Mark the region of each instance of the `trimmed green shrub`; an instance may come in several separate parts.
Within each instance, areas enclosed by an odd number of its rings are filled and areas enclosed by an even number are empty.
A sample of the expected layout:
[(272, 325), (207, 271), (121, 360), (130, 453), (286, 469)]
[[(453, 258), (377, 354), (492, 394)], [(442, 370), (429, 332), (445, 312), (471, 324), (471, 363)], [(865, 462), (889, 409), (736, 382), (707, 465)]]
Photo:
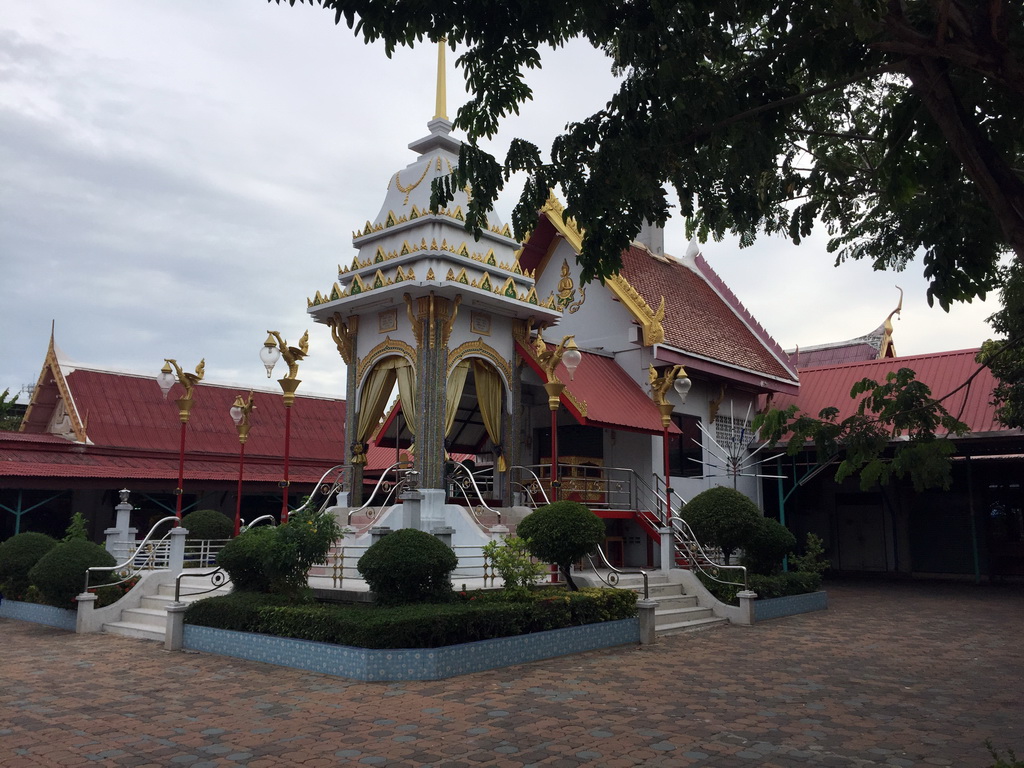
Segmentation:
[(9, 599), (22, 600), (30, 584), (28, 574), (32, 567), (48, 552), (57, 545), (57, 541), (51, 537), (38, 532), (24, 532), (10, 538), (0, 544), (0, 593)]
[[(74, 539), (59, 543), (40, 559), (28, 573), (28, 578), (48, 604), (65, 608), (72, 607), (76, 596), (81, 593), (84, 587), (87, 569), (92, 567), (117, 565), (114, 557), (107, 552), (103, 546), (80, 539)], [(98, 573), (90, 577), (90, 584), (99, 585), (113, 580), (109, 573)]]
[(202, 600), (190, 605), (185, 614), (185, 623), (366, 648), (431, 648), (592, 623), (636, 617), (637, 594), (629, 590), (585, 589), (575, 592), (543, 589), (529, 592), (525, 599), (510, 600), (500, 592), (470, 593), (463, 601), (440, 604), (368, 605), (347, 605), (312, 603), (297, 605), (285, 603), (280, 596), (239, 593)]
[(796, 538), (789, 529), (773, 518), (760, 517), (750, 536), (744, 544), (743, 564), (747, 567), (749, 573), (771, 575), (781, 571), (783, 559), (794, 551), (796, 544)]
[(195, 625), (245, 632), (260, 632), (260, 625), (259, 611), (268, 606), (285, 605), (291, 603), (287, 596), (274, 595), (252, 591), (235, 591), (228, 595), (211, 597), (195, 601), (186, 608), (184, 622)]
[(730, 488), (719, 486), (701, 492), (682, 508), (680, 515), (690, 526), (700, 543), (720, 548), (727, 565), (733, 552), (744, 546), (753, 533), (762, 516), (758, 507), (742, 493)]
[(182, 517), (181, 526), (188, 531), (187, 540), (222, 540), (232, 538), (234, 531), (234, 521), (218, 510), (210, 509), (192, 511)]
[(451, 549), (436, 537), (415, 529), (400, 529), (385, 536), (369, 548), (358, 561), (357, 569), (381, 604), (394, 604), (418, 602), (441, 602), (452, 598), (450, 575), (458, 563), (458, 558)]
[(275, 528), (267, 526), (259, 526), (245, 531), (225, 544), (217, 556), (217, 564), (228, 572), (235, 590), (245, 592), (270, 592), (273, 578), (269, 565), (277, 537)]
[(758, 594), (758, 599), (767, 599), (808, 593), (818, 591), (821, 585), (821, 578), (820, 574), (801, 572), (786, 572), (768, 576), (756, 574), (750, 575), (748, 579), (749, 588)]
[(556, 565), (573, 591), (578, 589), (571, 575), (572, 564), (591, 553), (605, 540), (605, 523), (584, 505), (570, 501), (559, 501), (539, 508), (522, 520), (517, 527), (517, 534), (527, 541), (531, 553), (539, 559)]

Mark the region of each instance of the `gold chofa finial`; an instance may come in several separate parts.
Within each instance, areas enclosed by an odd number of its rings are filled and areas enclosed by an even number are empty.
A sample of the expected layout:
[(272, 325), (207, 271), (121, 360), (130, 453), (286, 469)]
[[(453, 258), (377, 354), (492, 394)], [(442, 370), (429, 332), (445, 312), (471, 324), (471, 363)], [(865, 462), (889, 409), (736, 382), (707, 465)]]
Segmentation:
[(438, 42), (437, 80), (436, 99), (436, 112), (433, 119), (439, 119), (448, 120), (446, 108), (445, 55), (446, 37), (442, 36)]

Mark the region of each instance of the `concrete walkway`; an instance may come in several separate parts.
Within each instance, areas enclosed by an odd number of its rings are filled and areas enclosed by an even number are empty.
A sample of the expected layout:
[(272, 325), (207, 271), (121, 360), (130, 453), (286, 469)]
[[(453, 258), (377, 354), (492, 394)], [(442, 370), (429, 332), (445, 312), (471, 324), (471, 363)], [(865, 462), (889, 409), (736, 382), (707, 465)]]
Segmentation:
[(369, 684), (220, 657), (166, 652), (157, 643), (106, 636), (83, 636), (0, 618), (0, 766), (366, 766), (683, 766), (991, 766), (986, 738), (1002, 753), (1011, 748), (1024, 758), (1024, 590), (1018, 587), (931, 584), (843, 584), (830, 586), (831, 610), (740, 628), (662, 638), (655, 646), (614, 649), (433, 682)]

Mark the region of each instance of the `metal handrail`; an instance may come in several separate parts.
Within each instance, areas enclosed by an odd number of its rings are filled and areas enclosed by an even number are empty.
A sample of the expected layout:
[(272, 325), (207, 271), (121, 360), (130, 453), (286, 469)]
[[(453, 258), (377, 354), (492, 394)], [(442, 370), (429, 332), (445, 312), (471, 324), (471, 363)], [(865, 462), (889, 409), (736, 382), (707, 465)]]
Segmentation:
[[(350, 524), (353, 516), (369, 508), (377, 493), (380, 489), (388, 474), (401, 468), (411, 468), (414, 463), (407, 461), (399, 461), (392, 464), (383, 471), (377, 481), (372, 492), (364, 503), (359, 507), (349, 511), (348, 516), (347, 523)], [(404, 486), (407, 479), (403, 478), (394, 482), (393, 486), (389, 488), (387, 494), (384, 499), (384, 505), (377, 506), (386, 506), (388, 500), (395, 494), (399, 488)]]
[[(717, 563), (706, 553), (687, 522), (680, 517), (672, 517), (672, 523), (676, 543), (682, 547), (684, 555), (691, 566), (696, 568), (710, 579), (719, 583), (742, 587), (748, 589), (747, 567), (740, 565), (728, 565)], [(728, 581), (718, 578), (719, 572), (723, 569), (741, 571), (743, 582)]]
[(251, 523), (243, 524), (243, 529), (247, 530), (263, 522), (270, 524), (272, 526), (276, 526), (276, 518), (270, 514), (265, 514), (254, 519)]
[(180, 599), (181, 580), (184, 578), (200, 578), (211, 577), (211, 582), (212, 586), (208, 589), (191, 593), (193, 595), (200, 595), (215, 591), (226, 584), (231, 582), (230, 576), (222, 566), (215, 569), (202, 573), (198, 573), (194, 571), (184, 571), (178, 575), (175, 579), (174, 602), (179, 603)]
[(612, 587), (616, 587), (619, 582), (619, 577), (623, 575), (641, 575), (643, 579), (643, 597), (645, 600), (649, 599), (649, 579), (647, 571), (640, 569), (633, 571), (628, 571), (617, 568), (610, 563), (601, 547), (597, 547), (596, 551), (602, 562), (609, 572), (607, 578), (594, 563), (593, 558), (593, 554), (588, 554), (587, 558), (594, 570), (595, 574), (605, 583)]
[[(178, 522), (177, 515), (171, 515), (161, 519), (153, 526), (126, 561), (112, 566), (96, 566), (90, 567), (86, 570), (84, 591), (89, 591), (90, 572), (115, 572), (128, 569), (129, 573), (118, 581), (96, 586), (108, 586), (126, 581), (145, 569), (136, 567), (132, 569), (139, 556), (139, 551), (143, 549), (153, 536), (156, 530), (163, 524), (170, 521)], [(162, 543), (169, 536), (169, 531), (158, 544)], [(151, 553), (150, 560), (153, 558)]]
[[(510, 468), (510, 477), (512, 483), (522, 489), (528, 499), (532, 502), (534, 493), (539, 492), (543, 498), (545, 505), (551, 503), (539, 477), (531, 467), (523, 465), (514, 465)], [(514, 477), (516, 471), (521, 471), (529, 474), (532, 479), (531, 483), (527, 484), (519, 480)]]
[[(351, 464), (338, 464), (325, 471), (303, 504), (289, 514), (295, 514), (306, 511), (313, 503), (318, 493), (325, 497), (318, 511), (326, 509), (333, 495), (351, 486), (347, 475), (351, 473)], [(329, 483), (325, 482), (330, 474), (337, 472), (337, 477)]]
[[(462, 461), (450, 461), (453, 466), (452, 472), (447, 473), (446, 481), (451, 481), (452, 485), (458, 488), (472, 509), (472, 503), (467, 492), (467, 484), (472, 486), (480, 505), (486, 510), (496, 515), (500, 525), (502, 512), (489, 506), (484, 499), (474, 476), (470, 469)], [(465, 475), (464, 479), (459, 480), (457, 476), (460, 472)], [(473, 514), (478, 524), (482, 525), (477, 517), (474, 509)]]

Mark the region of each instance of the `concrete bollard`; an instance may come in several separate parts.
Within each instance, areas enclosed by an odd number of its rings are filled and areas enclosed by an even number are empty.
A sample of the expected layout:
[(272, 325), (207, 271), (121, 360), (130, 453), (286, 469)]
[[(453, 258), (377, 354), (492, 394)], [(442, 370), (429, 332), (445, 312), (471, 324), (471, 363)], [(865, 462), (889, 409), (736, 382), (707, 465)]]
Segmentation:
[(183, 646), (184, 613), (188, 606), (184, 603), (178, 602), (173, 602), (166, 608), (167, 616), (167, 620), (165, 634), (165, 649), (172, 651), (182, 650)]
[(656, 624), (655, 611), (657, 606), (657, 602), (653, 600), (642, 600), (637, 601), (641, 644), (653, 644), (656, 640)]
[(83, 592), (76, 597), (77, 608), (76, 617), (76, 633), (82, 634), (100, 632), (100, 627), (96, 624), (94, 613), (97, 596), (95, 593)]
[(748, 626), (755, 624), (754, 603), (757, 597), (757, 593), (750, 590), (744, 590), (737, 593), (740, 605), (740, 615), (736, 622), (738, 624)]

